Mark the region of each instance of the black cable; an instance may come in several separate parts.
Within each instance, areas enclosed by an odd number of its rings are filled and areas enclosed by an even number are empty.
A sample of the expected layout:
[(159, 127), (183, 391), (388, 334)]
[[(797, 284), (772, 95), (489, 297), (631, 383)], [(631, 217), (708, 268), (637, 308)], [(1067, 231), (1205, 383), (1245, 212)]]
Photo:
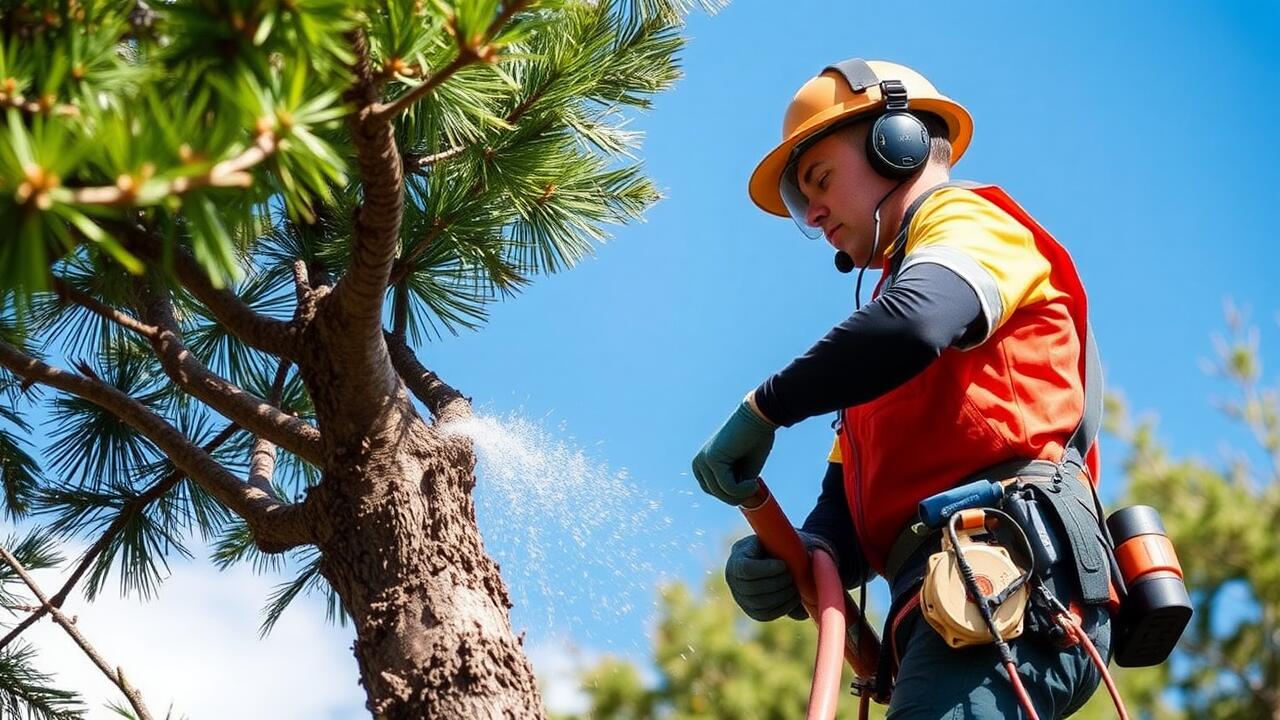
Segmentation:
[(1012, 527), (1020, 538), (1025, 549), (1029, 567), (1022, 575), (1009, 585), (1005, 590), (993, 597), (993, 604), (1000, 605), (1018, 589), (1029, 582), (1034, 576), (1036, 568), (1034, 551), (1027, 535), (1023, 528), (1007, 513), (1001, 510), (993, 508), (985, 508), (985, 512), (996, 516), (1006, 521), (1008, 526)]
[[(965, 558), (959, 542), (956, 525), (962, 513), (958, 512), (952, 515), (947, 525), (947, 531), (955, 558), (968, 592), (974, 597), (983, 619), (992, 635), (1002, 662), (1010, 676), (1010, 681), (1019, 699), (1031, 719), (1036, 720), (1038, 716), (1017, 674), (1016, 665), (1009, 645), (1001, 635), (995, 623), (990, 604), (991, 599), (984, 595), (977, 583), (974, 571)], [(1029, 559), (1034, 569), (1034, 559), (1028, 537), (1007, 513), (990, 508), (984, 508), (983, 512), (989, 512), (1005, 518), (1018, 530), (1027, 546)], [(1024, 573), (1020, 580), (1024, 583), (1031, 573)]]
[(975, 598), (978, 608), (1000, 651), (1002, 660), (1012, 662), (1012, 657), (1007, 644), (999, 633), (993, 617), (992, 606), (998, 607), (1031, 578), (1034, 572), (1034, 557), (1029, 540), (1022, 528), (1005, 512), (992, 508), (984, 508), (982, 512), (993, 514), (1006, 520), (1015, 529), (1026, 547), (1030, 568), (1024, 572), (1002, 592), (992, 596), (983, 595), (977, 583), (975, 573), (964, 556), (955, 527), (961, 513), (956, 513), (951, 516), (947, 529), (953, 552), (968, 592)]
[(879, 246), (880, 228), (880, 208), (886, 200), (906, 183), (908, 179), (903, 179), (881, 198), (875, 207), (873, 215), (874, 225), (873, 236), (873, 243), (869, 257), (859, 270), (855, 288), (855, 309), (861, 309), (861, 288), (863, 276), (867, 268), (876, 258), (876, 252)]

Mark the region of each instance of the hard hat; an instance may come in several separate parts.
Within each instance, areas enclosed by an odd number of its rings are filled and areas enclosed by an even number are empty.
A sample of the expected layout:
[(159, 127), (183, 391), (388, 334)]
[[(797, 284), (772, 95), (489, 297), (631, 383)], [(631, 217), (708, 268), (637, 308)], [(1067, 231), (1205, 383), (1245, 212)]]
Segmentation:
[(839, 123), (883, 109), (887, 104), (882, 82), (896, 80), (906, 89), (909, 110), (935, 114), (945, 122), (952, 147), (951, 164), (955, 164), (967, 149), (972, 135), (972, 118), (962, 106), (938, 92), (932, 84), (917, 72), (898, 64), (875, 60), (864, 63), (880, 81), (863, 87), (854, 87), (842, 71), (833, 66), (806, 82), (796, 94), (788, 107), (784, 118), (781, 143), (768, 153), (754, 170), (749, 183), (749, 194), (753, 201), (766, 212), (784, 217), (791, 215), (781, 196), (779, 185), (788, 164), (794, 160), (793, 151), (797, 145), (818, 136)]

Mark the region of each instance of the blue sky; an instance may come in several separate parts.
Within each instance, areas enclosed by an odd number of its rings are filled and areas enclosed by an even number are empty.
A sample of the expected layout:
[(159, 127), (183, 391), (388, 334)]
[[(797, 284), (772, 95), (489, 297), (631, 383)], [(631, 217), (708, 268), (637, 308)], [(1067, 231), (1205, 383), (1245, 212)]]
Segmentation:
[[(1160, 435), (1178, 453), (1218, 460), (1222, 441), (1241, 437), (1210, 405), (1226, 388), (1202, 371), (1227, 298), (1249, 307), (1263, 331), (1264, 358), (1278, 358), (1280, 295), (1271, 277), (1280, 260), (1268, 213), (1280, 205), (1272, 126), (1280, 103), (1280, 54), (1274, 42), (1280, 9), (1275, 3), (884, 3), (756, 2), (740, 0), (716, 16), (691, 19), (682, 82), (632, 125), (648, 133), (641, 157), (667, 198), (574, 270), (536, 281), (522, 296), (494, 307), (491, 321), (481, 331), (433, 341), (420, 348), (424, 362), (473, 399), (483, 414), (533, 418), (549, 441), (569, 444), (552, 457), (553, 467), (572, 465), (575, 448), (607, 471), (587, 475), (588, 482), (625, 469), (626, 479), (567, 485), (552, 471), (525, 478), (528, 496), (559, 507), (518, 514), (520, 482), (481, 475), (478, 508), (487, 543), (515, 592), (514, 624), (528, 635), (538, 669), (554, 673), (567, 667), (558, 648), (645, 656), (647, 623), (659, 576), (700, 584), (708, 572), (719, 573), (727, 540), (744, 532), (737, 512), (700, 494), (688, 470), (691, 456), (748, 391), (853, 310), (853, 277), (835, 273), (826, 243), (805, 239), (789, 221), (762, 214), (747, 199), (746, 180), (759, 158), (777, 142), (783, 110), (797, 87), (827, 64), (855, 55), (913, 66), (975, 117), (975, 139), (955, 175), (1001, 184), (1069, 248), (1090, 291), (1093, 316), (1110, 388), (1123, 390), (1133, 410), (1160, 414)], [(830, 443), (828, 420), (819, 417), (780, 433), (764, 475), (797, 523), (812, 504)], [(307, 600), (285, 615), (322, 632), (305, 656), (349, 680), (327, 711), (331, 717), (360, 717), (360, 698), (346, 631), (323, 630), (323, 609)], [(257, 616), (241, 617), (265, 600), (267, 582), (223, 575), (255, 601), (202, 617), (206, 624), (226, 623), (229, 647), (218, 674), (248, 653), (298, 657), (297, 647), (256, 641)], [(152, 625), (167, 602), (183, 618), (182, 588), (207, 582), (207, 562), (175, 564), (174, 574), (194, 577), (149, 606)], [(572, 539), (578, 520), (616, 530), (596, 556)], [(635, 608), (592, 610), (611, 587), (626, 587)], [(1114, 442), (1104, 480), (1110, 497), (1119, 478)], [(178, 697), (176, 708), (199, 718), (199, 701)], [(126, 664), (134, 678), (149, 675), (141, 656)], [(183, 668), (200, 660), (175, 649)], [(120, 648), (138, 643), (123, 629)], [(159, 662), (158, 640), (145, 645)]]
[[(683, 81), (635, 124), (648, 134), (641, 156), (668, 198), (577, 269), (538, 281), (520, 297), (497, 307), (482, 332), (430, 343), (423, 351), (429, 363), (488, 412), (545, 416), (603, 463), (626, 469), (640, 496), (657, 499), (673, 526), (634, 539), (637, 547), (687, 540), (692, 551), (654, 559), (675, 576), (696, 582), (723, 559), (721, 540), (742, 532), (736, 512), (701, 496), (687, 470), (691, 456), (749, 389), (803, 350), (852, 310), (852, 277), (835, 273), (825, 242), (806, 240), (790, 222), (758, 212), (744, 191), (751, 169), (779, 137), (782, 113), (796, 88), (827, 64), (853, 55), (913, 66), (975, 117), (975, 140), (954, 176), (1001, 184), (1070, 249), (1088, 287), (1109, 388), (1122, 390), (1134, 411), (1160, 413), (1160, 435), (1180, 453), (1218, 459), (1222, 439), (1240, 437), (1211, 407), (1211, 398), (1227, 390), (1203, 372), (1200, 361), (1213, 356), (1211, 335), (1222, 330), (1225, 299), (1251, 307), (1266, 349), (1280, 342), (1280, 297), (1272, 278), (1280, 257), (1268, 218), (1280, 198), (1268, 134), (1280, 97), (1277, 50), (1267, 35), (1280, 18), (1276, 4), (979, 3), (964, 7), (927, 3), (909, 12), (895, 4), (795, 2), (784, 5), (739, 1), (714, 17), (697, 16), (690, 22)], [(781, 433), (764, 473), (797, 523), (812, 504), (830, 440), (827, 418), (816, 418)], [(621, 615), (604, 630), (568, 623), (578, 642), (635, 653), (647, 643), (641, 614)], [(536, 638), (547, 610), (535, 595), (513, 615)], [(497, 536), (488, 541), (518, 583), (520, 549)], [(548, 611), (563, 620), (579, 611), (563, 599)], [(1113, 443), (1108, 481), (1115, 488), (1119, 453)]]

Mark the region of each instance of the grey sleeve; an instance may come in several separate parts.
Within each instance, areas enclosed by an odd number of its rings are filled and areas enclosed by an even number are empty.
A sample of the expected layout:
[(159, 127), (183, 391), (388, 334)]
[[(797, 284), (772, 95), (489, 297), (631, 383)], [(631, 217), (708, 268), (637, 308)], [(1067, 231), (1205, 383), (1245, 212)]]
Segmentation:
[(867, 402), (900, 386), (927, 368), (943, 351), (951, 347), (966, 348), (981, 343), (987, 336), (991, 318), (973, 285), (948, 265), (927, 261), (905, 263), (892, 287), (834, 328), (805, 353), (757, 388), (755, 398), (762, 412), (774, 422), (787, 427), (806, 418)]

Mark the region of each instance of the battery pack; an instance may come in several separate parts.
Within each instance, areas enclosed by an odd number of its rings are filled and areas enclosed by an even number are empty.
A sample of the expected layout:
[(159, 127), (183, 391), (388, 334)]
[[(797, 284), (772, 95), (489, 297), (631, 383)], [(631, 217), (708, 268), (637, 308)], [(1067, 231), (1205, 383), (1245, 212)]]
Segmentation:
[(1126, 587), (1113, 644), (1115, 662), (1121, 667), (1144, 667), (1161, 664), (1174, 649), (1192, 615), (1193, 610), (1176, 554), (1155, 508), (1139, 505), (1119, 509), (1106, 520), (1115, 544), (1116, 560)]

